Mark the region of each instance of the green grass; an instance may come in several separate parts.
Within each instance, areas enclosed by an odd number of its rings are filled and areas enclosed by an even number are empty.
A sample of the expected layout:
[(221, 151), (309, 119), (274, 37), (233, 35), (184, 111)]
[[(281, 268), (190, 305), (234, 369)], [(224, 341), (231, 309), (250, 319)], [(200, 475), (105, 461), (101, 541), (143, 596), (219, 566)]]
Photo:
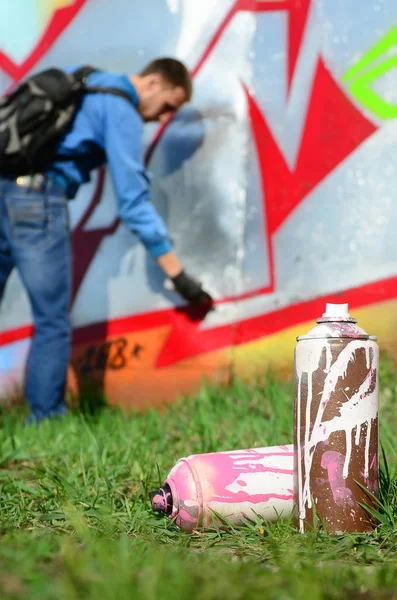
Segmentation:
[(231, 531), (189, 535), (179, 531), (167, 520), (151, 513), (147, 492), (157, 486), (179, 457), (189, 454), (292, 442), (292, 386), (267, 377), (264, 382), (247, 385), (236, 382), (229, 388), (205, 388), (194, 400), (184, 401), (160, 415), (154, 411), (126, 416), (119, 412), (103, 409), (92, 415), (72, 414), (63, 419), (44, 423), (39, 427), (25, 427), (21, 409), (1, 413), (0, 444), (0, 598), (54, 600), (81, 598), (154, 600), (159, 598), (225, 600), (284, 600), (397, 599), (397, 464), (395, 436), (396, 427), (397, 377), (389, 360), (382, 360), (381, 435), (387, 459), (387, 468), (383, 464), (381, 524), (372, 534), (332, 538), (319, 529), (303, 536), (296, 533), (290, 520), (267, 524), (260, 521)]

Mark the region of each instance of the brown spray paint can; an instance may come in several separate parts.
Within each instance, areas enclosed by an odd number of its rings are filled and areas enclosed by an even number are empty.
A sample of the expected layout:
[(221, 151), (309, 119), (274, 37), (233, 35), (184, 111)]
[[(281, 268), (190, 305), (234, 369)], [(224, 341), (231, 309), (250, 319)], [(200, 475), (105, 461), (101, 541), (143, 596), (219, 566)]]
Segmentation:
[(324, 524), (329, 534), (338, 535), (347, 532), (363, 532), (372, 530), (374, 523), (362, 504), (370, 505), (374, 503), (371, 494), (378, 495), (378, 393), (379, 349), (375, 338), (356, 325), (356, 321), (348, 314), (348, 304), (327, 304), (325, 313), (317, 321), (318, 325), (302, 336), (298, 336), (295, 351), (294, 491), (295, 520), (300, 533), (313, 526), (315, 513)]

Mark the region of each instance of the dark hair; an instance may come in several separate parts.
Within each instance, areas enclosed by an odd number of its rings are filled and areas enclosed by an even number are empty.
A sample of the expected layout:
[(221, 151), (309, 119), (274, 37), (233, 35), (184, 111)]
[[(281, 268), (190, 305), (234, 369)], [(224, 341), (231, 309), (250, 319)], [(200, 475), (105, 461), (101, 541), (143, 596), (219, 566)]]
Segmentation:
[(182, 87), (186, 94), (186, 100), (190, 102), (192, 95), (193, 87), (191, 75), (185, 65), (177, 59), (171, 58), (158, 58), (149, 63), (139, 74), (140, 76), (144, 76), (152, 74), (160, 74), (166, 82), (176, 87)]

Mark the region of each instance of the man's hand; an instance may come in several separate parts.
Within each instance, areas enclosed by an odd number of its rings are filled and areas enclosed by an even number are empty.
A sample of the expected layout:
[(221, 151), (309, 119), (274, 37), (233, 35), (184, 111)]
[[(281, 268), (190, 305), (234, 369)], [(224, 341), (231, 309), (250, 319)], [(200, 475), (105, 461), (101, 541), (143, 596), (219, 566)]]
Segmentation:
[(207, 292), (203, 290), (200, 284), (195, 280), (186, 274), (183, 269), (177, 276), (170, 278), (177, 292), (185, 299), (190, 302), (200, 306), (210, 308), (213, 304), (213, 299)]
[(207, 309), (209, 310), (213, 304), (213, 299), (208, 293), (203, 290), (200, 283), (193, 279), (184, 272), (182, 265), (175, 253), (171, 251), (157, 258), (157, 262), (167, 276), (172, 282), (176, 292), (189, 302)]

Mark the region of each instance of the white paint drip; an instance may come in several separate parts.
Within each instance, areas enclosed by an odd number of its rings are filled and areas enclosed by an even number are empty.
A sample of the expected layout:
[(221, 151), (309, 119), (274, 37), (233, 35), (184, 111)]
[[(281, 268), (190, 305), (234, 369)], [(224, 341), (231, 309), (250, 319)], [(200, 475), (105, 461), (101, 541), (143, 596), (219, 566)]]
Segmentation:
[(356, 428), (355, 443), (356, 447), (359, 443), (360, 435), (361, 431), (361, 427), (357, 426)]
[(364, 478), (368, 480), (369, 472), (369, 450), (371, 434), (371, 424), (368, 420), (367, 423), (367, 431), (365, 449), (365, 459)]
[(368, 370), (370, 366), (370, 347), (368, 344), (365, 348), (366, 356), (366, 366)]
[(344, 461), (343, 474), (344, 479), (346, 479), (348, 475), (348, 471), (350, 463), (352, 446), (352, 442), (351, 437), (352, 433), (350, 430), (350, 435), (348, 435), (348, 430), (346, 430), (346, 453)]
[[(305, 426), (305, 448), (309, 447), (310, 441), (310, 418), (312, 395), (312, 374), (308, 374), (307, 389), (306, 417), (306, 424), (309, 423), (309, 426)], [(310, 469), (310, 456), (308, 452), (305, 452), (304, 454), (305, 470), (306, 474)], [(308, 508), (310, 509), (312, 505), (311, 503), (310, 482), (309, 480), (308, 491), (308, 495), (307, 500)]]
[(303, 532), (303, 519), (302, 515), (304, 511), (303, 503), (302, 486), (302, 461), (301, 442), (300, 435), (301, 421), (300, 417), (301, 403), (301, 377), (299, 374), (298, 379), (297, 408), (297, 456), (298, 478), (298, 489), (299, 507), (298, 505), (299, 516), (300, 532)]
[[(303, 520), (306, 514), (305, 508), (304, 495), (302, 492), (302, 478), (301, 448), (300, 431), (301, 387), (302, 374), (307, 372), (308, 382), (308, 388), (306, 410), (305, 449), (304, 455), (305, 471), (305, 486), (308, 486), (306, 474), (310, 471), (310, 457), (306, 449), (308, 447), (310, 434), (310, 414), (312, 398), (312, 380), (313, 374), (318, 368), (324, 348), (326, 351), (326, 360), (327, 368), (329, 371), (332, 358), (331, 351), (327, 352), (328, 343), (324, 345), (320, 344), (313, 344), (307, 353), (296, 353), (295, 360), (299, 383), (298, 398), (298, 413), (299, 417), (298, 438), (298, 480), (300, 480), (299, 503), (299, 509), (300, 531), (303, 532)], [(309, 500), (308, 505), (311, 507), (310, 489), (308, 496)]]
[(346, 435), (346, 458), (343, 473), (345, 479), (348, 475), (348, 471), (351, 455), (351, 441), (353, 430), (356, 429), (360, 430), (362, 425), (367, 424), (367, 438), (371, 435), (370, 429), (372, 420), (375, 420), (377, 416), (377, 398), (375, 390), (369, 394), (369, 390), (372, 384), (373, 371), (370, 369), (367, 376), (360, 386), (357, 392), (345, 403), (340, 407), (340, 416), (335, 417), (327, 422), (326, 433), (324, 436), (324, 428), (321, 422), (313, 427), (312, 434), (310, 441), (310, 449), (314, 448), (319, 442), (324, 441), (329, 438), (330, 434), (344, 430)]
[(325, 345), (326, 355), (326, 368), (327, 374), (329, 371), (331, 366), (332, 360), (332, 356), (331, 349), (329, 344), (327, 344)]
[[(367, 431), (365, 445), (365, 469), (364, 476), (368, 479), (369, 469), (369, 452), (372, 421), (378, 417), (377, 388), (377, 382), (374, 390), (369, 393), (374, 374), (374, 345), (362, 340), (353, 340), (342, 350), (331, 368), (332, 353), (328, 340), (311, 340), (311, 348), (305, 352), (296, 352), (296, 365), (298, 381), (297, 407), (298, 477), (299, 511), (299, 528), (302, 533), (304, 529), (303, 521), (306, 515), (306, 507), (311, 508), (310, 474), (315, 449), (318, 443), (327, 440), (333, 432), (345, 431), (346, 441), (346, 453), (343, 471), (343, 478), (348, 477), (352, 448), (352, 435), (355, 428), (355, 445), (359, 444), (361, 429), (362, 425), (367, 424)], [(340, 415), (328, 421), (322, 421), (325, 409), (340, 377), (345, 378), (349, 363), (354, 360), (355, 353), (360, 349), (364, 349), (366, 354), (366, 365), (369, 371), (367, 376), (360, 386), (357, 392), (345, 403), (340, 407)], [(318, 369), (323, 350), (326, 352), (327, 375), (313, 428), (310, 435), (310, 412), (312, 400), (312, 375)], [(301, 390), (302, 375), (305, 371), (308, 377), (305, 434), (304, 440), (303, 459), (305, 470), (304, 479), (302, 472), (300, 428)]]

